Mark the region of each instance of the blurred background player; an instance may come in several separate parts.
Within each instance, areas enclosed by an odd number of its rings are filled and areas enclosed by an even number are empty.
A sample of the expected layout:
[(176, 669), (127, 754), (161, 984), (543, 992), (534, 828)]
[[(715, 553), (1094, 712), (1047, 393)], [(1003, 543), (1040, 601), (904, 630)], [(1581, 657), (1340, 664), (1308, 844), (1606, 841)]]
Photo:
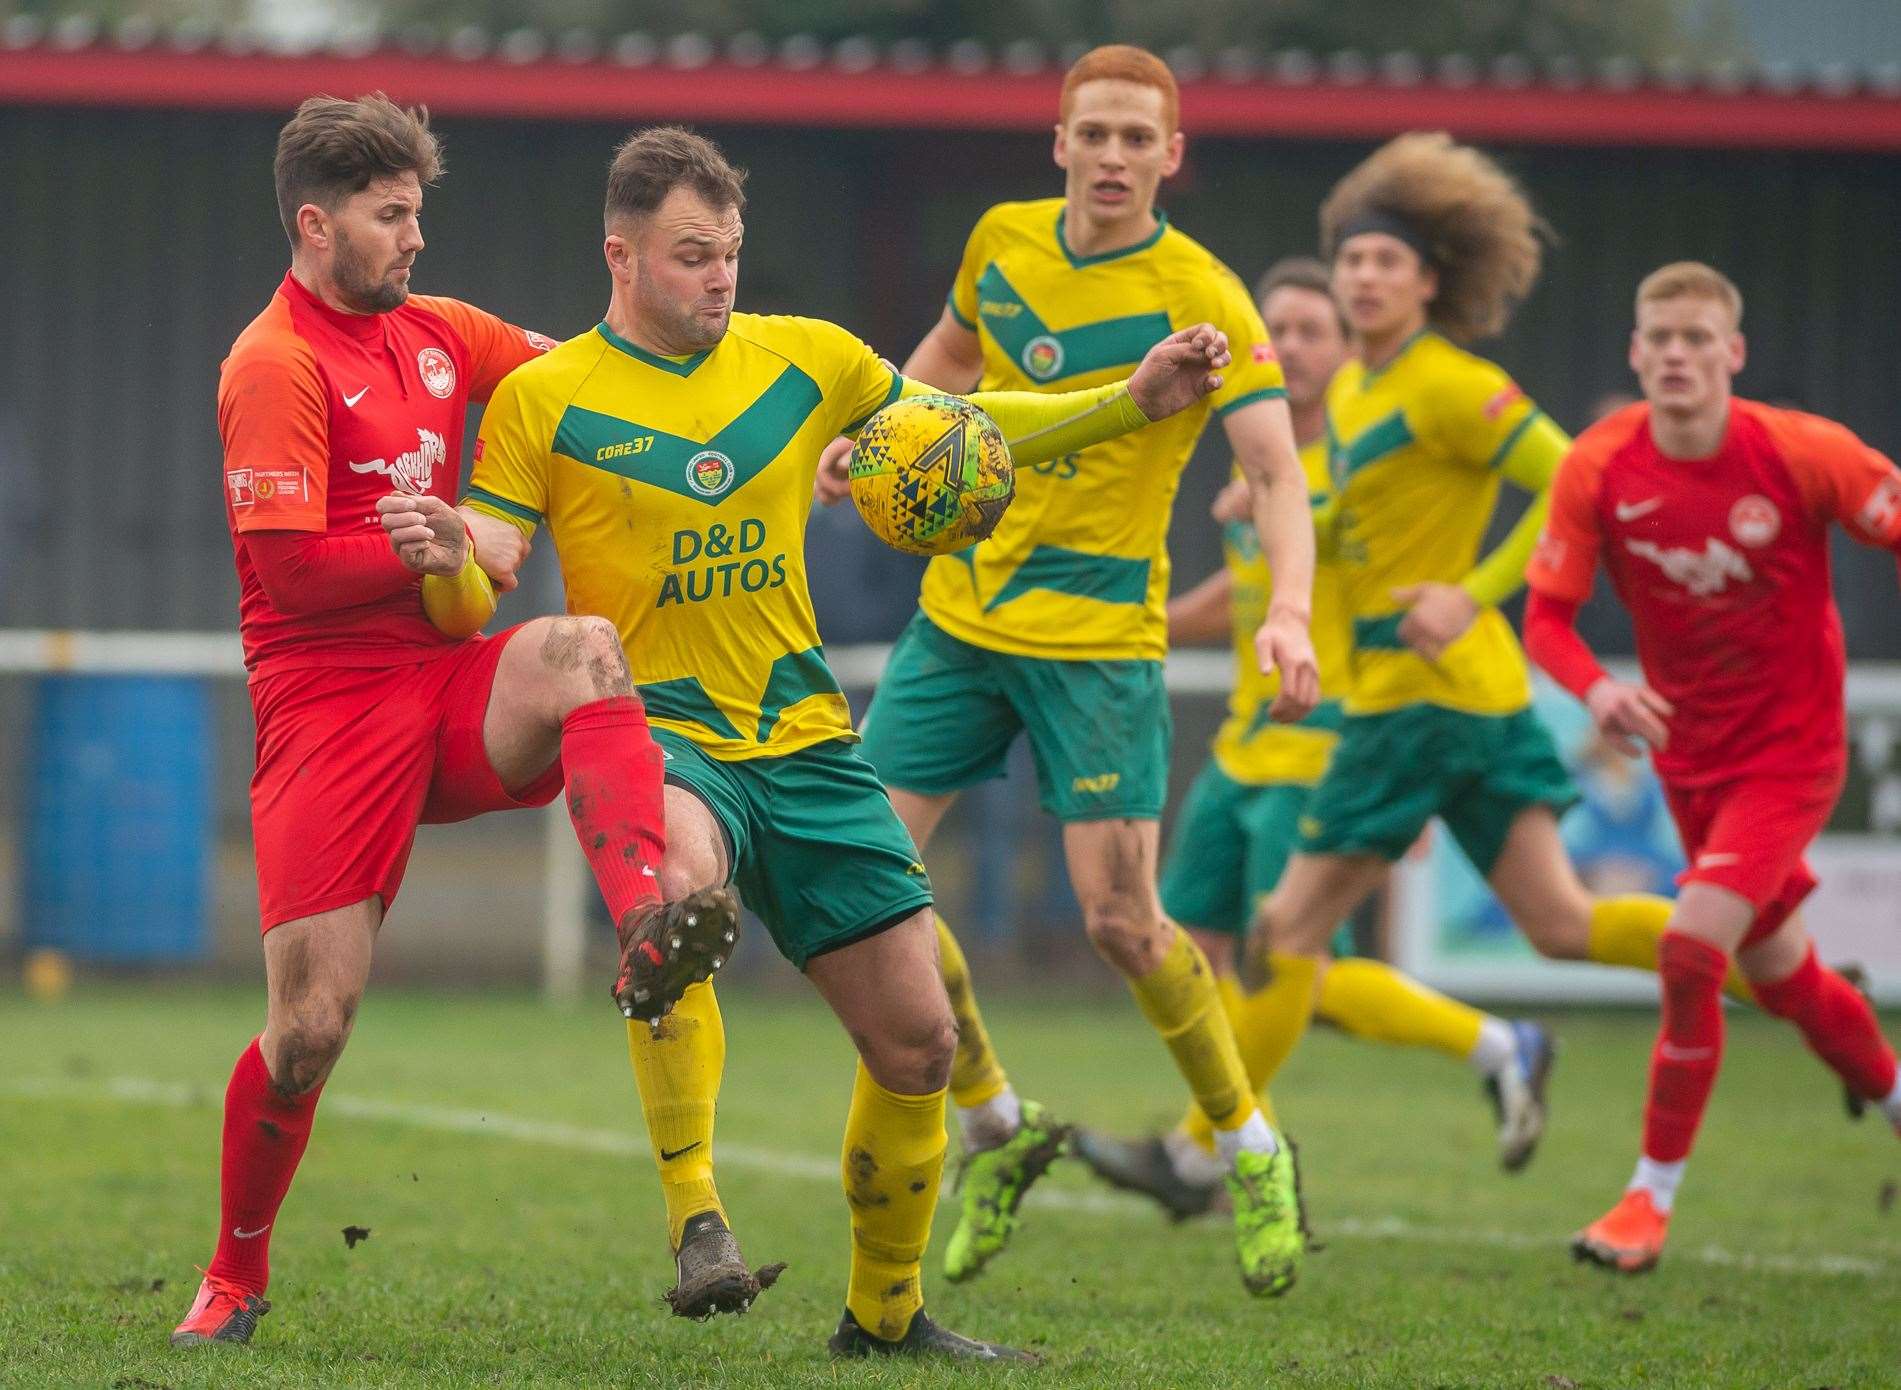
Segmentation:
[[(607, 184), (604, 250), (613, 285), (606, 321), (508, 378), (483, 416), (470, 504), (525, 536), (545, 520), (560, 554), (569, 607), (612, 613), (666, 758), (668, 853), (659, 873), (668, 899), (735, 881), (785, 957), (815, 985), (861, 1054), (843, 1144), (843, 1180), (851, 1212), (852, 1252), (846, 1310), (829, 1345), (835, 1355), (903, 1353), (985, 1360), (1031, 1359), (939, 1328), (923, 1310), (921, 1271), (945, 1153), (944, 1105), (956, 1031), (938, 968), (931, 888), (912, 841), (856, 741), (846, 701), (824, 659), (805, 577), (804, 538), (820, 449), (902, 395), (926, 394), (844, 329), (814, 319), (734, 314), (745, 201), (742, 176), (707, 139), (674, 127), (638, 131), (617, 149)], [(713, 1118), (724, 1057), (724, 1032), (710, 986), (691, 989), (665, 1027), (629, 1026), (631, 1056), (667, 1205), (680, 1282), (668, 1300), (685, 1317), (744, 1309), (761, 1285), (745, 1268), (712, 1179)], [(1134, 376), (1083, 391), (978, 394), (1025, 467), (1188, 409), (1221, 387), (1227, 344), (1215, 328), (1199, 323), (1143, 347)]]
[[(575, 828), (623, 941), (621, 990), (646, 989), (652, 1013), (663, 1014), (680, 986), (678, 951), (737, 924), (730, 894), (709, 894), (663, 909), (651, 876), (664, 851), (660, 762), (610, 623), (586, 617), (539, 618), (485, 640), (439, 631), (435, 620), (487, 585), (453, 507), (466, 408), (549, 342), (458, 301), (410, 295), (410, 269), (421, 248), (421, 190), (441, 169), (426, 115), (375, 96), (353, 101), (312, 97), (280, 132), (275, 159), (276, 199), (292, 252), (291, 268), (264, 311), (240, 334), (222, 368), (218, 398), (227, 506), (240, 585), (240, 627), (258, 731), (251, 802), (268, 997), (266, 1028), (239, 1057), (225, 1096), (218, 1247), (173, 1345), (248, 1341), (267, 1304), (269, 1234), (308, 1140), (322, 1086), (345, 1045), (367, 980), (375, 937), (401, 883), (418, 822), (458, 821), (491, 810), (545, 805), (567, 785)], [(377, 519), (393, 488), (414, 526), (395, 549)]]
[[(1235, 955), (1255, 906), (1275, 885), (1298, 838), (1298, 823), (1330, 757), (1342, 720), (1350, 641), (1334, 560), (1323, 549), (1315, 571), (1312, 630), (1324, 702), (1297, 725), (1274, 724), (1268, 715), (1279, 679), (1260, 673), (1252, 648), (1272, 582), (1235, 482), (1216, 500), (1226, 563), (1222, 569), (1168, 604), (1170, 645), (1232, 640), (1237, 664), (1228, 715), (1178, 814), (1160, 881), (1164, 912), (1188, 930), (1211, 962), (1251, 1082), (1258, 1085), (1263, 995), (1244, 995), (1235, 980)], [(1435, 1048), (1474, 1064), (1498, 1106), (1500, 1162), (1514, 1172), (1528, 1161), (1543, 1130), (1543, 1108), (1530, 1077), (1524, 1075), (1512, 1025), (1422, 987), (1382, 961), (1349, 957), (1323, 962), (1317, 983), (1316, 1016), (1366, 1039)], [(1313, 258), (1292, 257), (1272, 265), (1257, 287), (1261, 311), (1285, 376), (1289, 406), (1314, 509), (1323, 509), (1332, 495), (1326, 448), (1325, 397), (1328, 383), (1350, 353), (1350, 330), (1331, 291), (1328, 267)], [(1192, 1106), (1181, 1124), (1167, 1135), (1131, 1143), (1079, 1128), (1074, 1142), (1078, 1155), (1108, 1181), (1153, 1196), (1178, 1217), (1206, 1211), (1220, 1190), (1222, 1173), (1205, 1116)]]
[[(1690, 862), (1660, 952), (1662, 1017), (1650, 1071), (1641, 1156), (1622, 1200), (1573, 1239), (1577, 1255), (1629, 1273), (1655, 1266), (1665, 1242), (1675, 1195), (1722, 1058), (1725, 1030), (1720, 992), (1734, 960), (1765, 1011), (1793, 1021), (1813, 1050), (1864, 1100), (1878, 1103), (1901, 1129), (1895, 1056), (1857, 987), (1818, 961), (1798, 907), (1817, 884), (1804, 853), (1833, 810), (1845, 776), (1844, 635), (1832, 592), (1828, 540), (1833, 522), (1866, 544), (1901, 551), (1901, 471), (1843, 427), (1818, 417), (1731, 396), (1732, 377), (1745, 365), (1741, 294), (1726, 276), (1702, 263), (1680, 262), (1657, 269), (1639, 285), (1629, 359), (1645, 397), (1581, 435), (1559, 471), (1548, 528), (1531, 567), (1525, 641), (1534, 660), (1585, 704), (1602, 734), (1631, 756), (1648, 744)], [(1643, 681), (1630, 684), (1608, 677), (1574, 627), (1601, 559), (1633, 621)]]
[[(1243, 985), (1269, 991), (1263, 1012), (1277, 1020), (1263, 1053), (1289, 1053), (1312, 1018), (1315, 975), (1335, 925), (1371, 891), (1437, 815), (1533, 946), (1547, 957), (1652, 967), (1670, 909), (1668, 899), (1637, 896), (1593, 900), (1568, 862), (1556, 817), (1576, 798), (1550, 735), (1531, 710), (1527, 663), (1499, 605), (1519, 587), (1545, 513), (1548, 486), (1569, 440), (1500, 368), (1457, 345), (1498, 333), (1538, 277), (1541, 225), (1523, 192), (1487, 155), (1437, 134), (1414, 133), (1391, 140), (1337, 183), (1320, 210), (1321, 238), (1333, 261), (1333, 288), (1357, 335), (1356, 354), (1330, 383), (1326, 419), (1336, 494), (1329, 519), (1353, 645), (1342, 738), (1301, 822), (1302, 844), (1262, 908), (1242, 968)], [(1537, 1102), (1551, 1059), (1549, 1040), (1536, 1028), (1514, 1028), (1517, 1065), (1496, 1075), (1526, 1077)], [(1504, 479), (1533, 494), (1530, 507), (1493, 552), (1476, 558)]]
[[(1167, 526), (1179, 478), (1210, 410), (1200, 409), (1160, 430), (1019, 472), (1017, 499), (990, 540), (927, 567), (918, 613), (895, 646), (863, 724), (867, 752), (920, 847), (964, 788), (1001, 775), (1010, 743), (1027, 731), (1044, 809), (1062, 821), (1066, 862), (1092, 944), (1124, 978), (1214, 1124), (1223, 1163), (1234, 1176), (1237, 1251), (1249, 1289), (1277, 1293), (1291, 1284), (1301, 1248), (1293, 1167), (1255, 1103), (1211, 974), (1196, 944), (1163, 914), (1154, 886), (1171, 725), (1161, 663), (1166, 651)], [(905, 364), (907, 374), (949, 390), (1013, 385), (1042, 391), (1116, 374), (1179, 324), (1210, 318), (1230, 335), (1237, 362), (1210, 400), (1250, 489), (1252, 516), (1277, 580), (1256, 640), (1257, 662), (1284, 674), (1275, 717), (1301, 718), (1318, 700), (1318, 676), (1307, 631), (1313, 534), (1279, 368), (1252, 300), (1231, 272), (1154, 208), (1156, 189), (1182, 162), (1176, 83), (1165, 63), (1142, 49), (1113, 45), (1088, 52), (1065, 75), (1054, 145), (1064, 196), (991, 208), (972, 230), (944, 314)], [(953, 1086), (965, 1137), (961, 1219), (946, 1249), (946, 1274), (967, 1279), (1005, 1246), (1025, 1191), (1058, 1152), (1063, 1131), (1037, 1104), (1019, 1102), (987, 1037), (958, 943), (940, 923), (940, 952), (961, 1035)], [(956, 738), (920, 738), (919, 730), (955, 728)], [(835, 489), (845, 451), (831, 455)]]

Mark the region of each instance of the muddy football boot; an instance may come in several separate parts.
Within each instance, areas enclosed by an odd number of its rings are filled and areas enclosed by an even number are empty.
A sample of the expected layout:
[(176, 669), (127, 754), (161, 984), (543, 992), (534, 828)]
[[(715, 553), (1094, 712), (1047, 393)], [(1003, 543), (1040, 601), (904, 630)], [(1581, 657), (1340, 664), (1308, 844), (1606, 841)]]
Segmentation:
[(1250, 1150), (1239, 1153), (1225, 1181), (1233, 1203), (1236, 1250), (1246, 1288), (1255, 1295), (1280, 1296), (1294, 1285), (1310, 1242), (1300, 1198), (1297, 1160), (1291, 1144), (1284, 1137), (1273, 1155)]
[(958, 1172), (957, 1186), (961, 1199), (960, 1219), (945, 1249), (945, 1276), (954, 1283), (976, 1276), (1005, 1247), (1017, 1224), (1017, 1211), (1026, 1193), (1063, 1150), (1070, 1128), (1052, 1119), (1038, 1102), (1024, 1101), (1018, 1130), (1004, 1143), (966, 1155)]
[(656, 1027), (690, 985), (709, 979), (730, 957), (737, 941), (739, 921), (737, 900), (728, 889), (702, 889), (673, 902), (657, 902), (631, 910), (616, 927), (620, 945), (619, 974), (613, 988), (614, 999), (625, 1017), (643, 1019)]
[(1031, 1353), (962, 1336), (933, 1322), (921, 1308), (913, 1316), (902, 1338), (892, 1341), (876, 1337), (864, 1329), (849, 1310), (845, 1312), (836, 1330), (826, 1344), (833, 1357), (866, 1357), (882, 1355), (939, 1358), (964, 1361), (1016, 1364), (1036, 1364), (1040, 1359)]
[(783, 1262), (765, 1266), (755, 1272), (748, 1270), (737, 1241), (717, 1211), (707, 1211), (686, 1220), (681, 1246), (676, 1254), (677, 1285), (663, 1296), (674, 1315), (702, 1321), (718, 1313), (744, 1313), (760, 1293), (773, 1285), (786, 1267)]
[(1073, 1132), (1072, 1151), (1100, 1178), (1117, 1188), (1146, 1196), (1159, 1204), (1172, 1220), (1179, 1221), (1209, 1213), (1222, 1189), (1220, 1180), (1204, 1184), (1193, 1183), (1179, 1175), (1161, 1135), (1138, 1140), (1126, 1140), (1080, 1127)]

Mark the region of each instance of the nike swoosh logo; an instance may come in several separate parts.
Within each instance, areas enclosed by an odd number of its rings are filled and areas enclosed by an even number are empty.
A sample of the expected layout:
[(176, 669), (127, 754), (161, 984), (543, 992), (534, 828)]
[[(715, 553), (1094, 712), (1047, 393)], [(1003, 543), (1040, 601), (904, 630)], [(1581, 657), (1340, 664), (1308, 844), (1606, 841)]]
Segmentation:
[(234, 1227), (233, 1232), (234, 1237), (238, 1239), (251, 1239), (261, 1235), (268, 1229), (272, 1223), (266, 1223), (266, 1225), (248, 1232), (240, 1227)]
[(1697, 857), (1696, 866), (1700, 868), (1722, 866), (1740, 862), (1741, 854), (1733, 853), (1709, 853)]
[(1706, 1060), (1715, 1055), (1715, 1049), (1710, 1047), (1694, 1048), (1681, 1048), (1667, 1042), (1663, 1042), (1658, 1045), (1658, 1055), (1663, 1061), (1692, 1062)]
[(366, 385), (353, 395), (346, 395), (342, 398), (347, 407), (354, 408), (357, 403), (366, 395), (370, 388)]
[(661, 1161), (671, 1161), (700, 1147), (702, 1141), (695, 1141), (676, 1150), (661, 1149)]
[(1615, 505), (1615, 513), (1618, 521), (1626, 523), (1646, 515), (1660, 508), (1663, 502), (1662, 497), (1654, 497), (1643, 501), (1628, 504), (1620, 502)]

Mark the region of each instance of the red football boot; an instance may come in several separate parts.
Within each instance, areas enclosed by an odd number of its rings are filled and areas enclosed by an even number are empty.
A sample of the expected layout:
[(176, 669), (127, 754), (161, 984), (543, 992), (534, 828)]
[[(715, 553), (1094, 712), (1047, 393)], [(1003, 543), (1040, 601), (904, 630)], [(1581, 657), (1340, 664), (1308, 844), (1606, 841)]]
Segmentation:
[(248, 1343), (260, 1318), (270, 1310), (271, 1304), (260, 1295), (249, 1293), (223, 1279), (207, 1274), (186, 1317), (170, 1336), (173, 1347), (188, 1347), (213, 1342)]
[(1572, 1240), (1572, 1252), (1579, 1261), (1587, 1260), (1626, 1273), (1647, 1272), (1658, 1263), (1664, 1246), (1670, 1219), (1669, 1214), (1658, 1210), (1650, 1193), (1641, 1187), (1628, 1190), (1610, 1212), (1578, 1233)]

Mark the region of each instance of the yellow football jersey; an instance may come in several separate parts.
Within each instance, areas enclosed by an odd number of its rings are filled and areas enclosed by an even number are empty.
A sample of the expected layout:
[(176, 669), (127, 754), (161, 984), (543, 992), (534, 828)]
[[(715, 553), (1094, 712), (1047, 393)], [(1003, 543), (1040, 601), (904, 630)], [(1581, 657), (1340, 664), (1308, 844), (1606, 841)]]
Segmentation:
[[(1483, 607), (1471, 628), (1432, 663), (1413, 652), (1397, 636), (1405, 606), (1392, 596), (1395, 588), (1427, 581), (1458, 583), (1472, 569), (1496, 504), (1502, 470), (1542, 413), (1499, 367), (1426, 330), (1414, 338), (1385, 367), (1369, 373), (1359, 361), (1347, 362), (1330, 383), (1327, 400), (1330, 461), (1337, 498), (1333, 538), (1354, 647), (1348, 713), (1379, 713), (1422, 702), (1481, 715), (1511, 713), (1530, 703), (1527, 663), (1508, 621), (1495, 607)], [(1528, 443), (1543, 448), (1542, 434)]]
[(1208, 416), (1284, 394), (1283, 376), (1246, 287), (1209, 252), (1162, 220), (1154, 236), (1125, 250), (1085, 257), (1072, 255), (1063, 236), (1064, 200), (1055, 198), (995, 206), (979, 220), (968, 241), (949, 300), (952, 313), (981, 337), (984, 390), (1068, 390), (1107, 383), (1129, 374), (1151, 346), (1176, 330), (1207, 320), (1227, 333), (1234, 360), (1219, 391), (1198, 406), (1130, 435), (1018, 471), (1016, 498), (992, 537), (971, 549), (930, 562), (919, 603), (932, 622), (961, 640), (990, 650), (1053, 659), (1159, 659), (1166, 654), (1167, 526), (1180, 475)]
[(686, 736), (724, 761), (782, 755), (828, 739), (855, 739), (846, 700), (824, 659), (807, 585), (803, 545), (819, 452), (901, 393), (903, 379), (867, 346), (842, 328), (812, 319), (735, 314), (718, 346), (683, 360), (656, 356), (601, 326), (516, 369), (497, 389), (482, 420), (468, 500), (525, 528), (546, 521), (561, 559), (569, 612), (604, 615), (616, 623), (651, 723)]
[[(1342, 699), (1349, 669), (1350, 639), (1336, 568), (1324, 555), (1316, 565), (1312, 595), (1311, 635), (1321, 678), (1322, 703), (1297, 725), (1276, 724), (1268, 711), (1281, 686), (1279, 673), (1261, 674), (1254, 639), (1265, 618), (1271, 594), (1271, 574), (1252, 523), (1234, 520), (1223, 525), (1223, 557), (1233, 579), (1230, 605), (1235, 674), (1228, 715), (1213, 739), (1212, 756), (1230, 778), (1249, 785), (1317, 782), (1326, 769), (1344, 717)], [(1312, 506), (1319, 511), (1330, 499), (1331, 485), (1326, 441), (1320, 439), (1300, 449)]]

